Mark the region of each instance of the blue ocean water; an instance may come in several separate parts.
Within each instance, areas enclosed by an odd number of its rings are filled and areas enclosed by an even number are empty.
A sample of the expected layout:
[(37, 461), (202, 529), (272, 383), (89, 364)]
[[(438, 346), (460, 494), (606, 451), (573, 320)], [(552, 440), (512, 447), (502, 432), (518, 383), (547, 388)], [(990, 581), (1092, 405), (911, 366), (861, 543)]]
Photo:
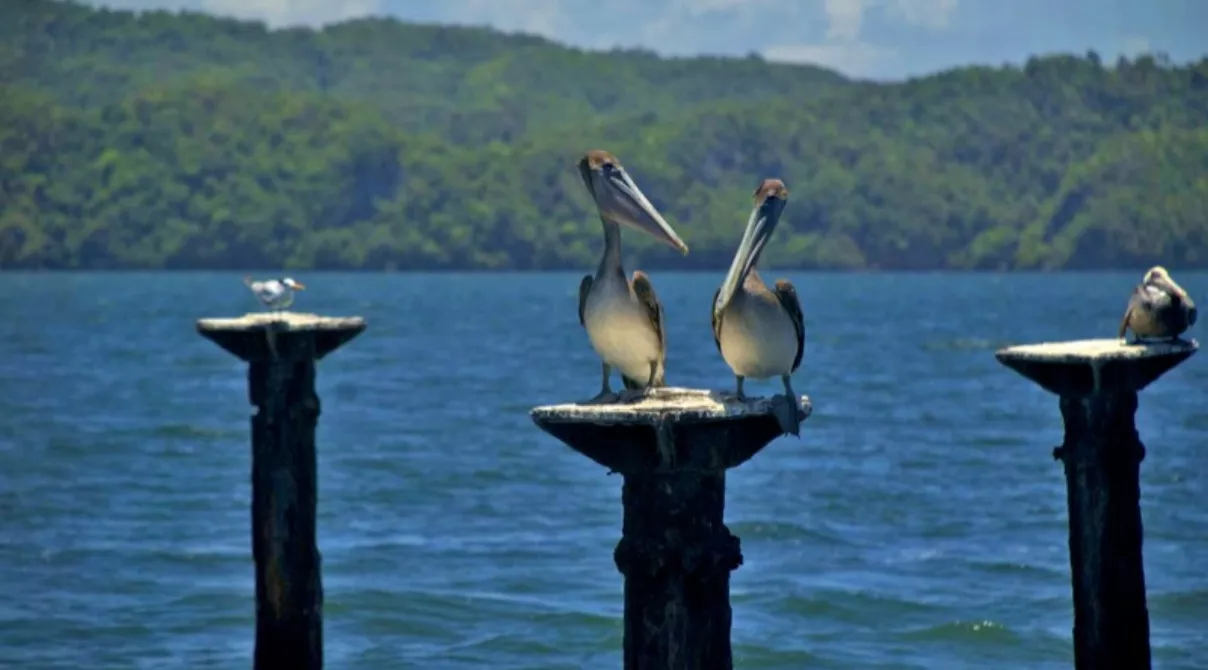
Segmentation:
[[(740, 669), (861, 668), (1069, 668), (1072, 624), (1063, 475), (1050, 453), (1062, 434), (1056, 399), (995, 362), (993, 350), (1012, 343), (1112, 336), (1139, 271), (1125, 274), (983, 275), (793, 274), (807, 319), (807, 354), (794, 383), (816, 406), (799, 439), (782, 438), (728, 476), (727, 524), (742, 541), (745, 563), (733, 576), (735, 666)], [(620, 668), (622, 580), (611, 557), (620, 533), (620, 480), (534, 428), (527, 415), (533, 405), (588, 398), (598, 387), (598, 363), (575, 316), (579, 274), (300, 274), (308, 285), (295, 310), (367, 317), (368, 331), (319, 364), (319, 539), (324, 569), (326, 658), (328, 668)], [(193, 331), (196, 317), (238, 315), (258, 308), (234, 273), (131, 274), (0, 274), (0, 661), (3, 669), (249, 668), (254, 624), (249, 508), (249, 414), (243, 365)], [(1146, 566), (1155, 668), (1208, 668), (1208, 382), (1201, 353), (1143, 392), (1137, 422), (1149, 453), (1142, 467)], [(707, 308), (722, 273), (653, 273), (669, 327), (668, 383), (729, 389), (734, 381), (713, 346)], [(1175, 274), (1195, 297), (1206, 296), (1208, 273)], [(748, 382), (750, 393), (779, 393), (778, 382)]]

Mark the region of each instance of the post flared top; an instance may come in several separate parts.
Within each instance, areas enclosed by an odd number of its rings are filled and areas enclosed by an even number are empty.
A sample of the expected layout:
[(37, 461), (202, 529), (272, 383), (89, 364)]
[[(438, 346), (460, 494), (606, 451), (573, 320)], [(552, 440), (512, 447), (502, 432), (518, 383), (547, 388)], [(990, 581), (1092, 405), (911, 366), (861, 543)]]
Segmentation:
[[(570, 403), (537, 407), (531, 411), (531, 418), (538, 427), (594, 461), (616, 472), (646, 471), (661, 467), (696, 467), (709, 470), (722, 470), (736, 467), (752, 457), (783, 432), (776, 417), (777, 403), (787, 402), (783, 396), (738, 400), (732, 395), (714, 391), (670, 387), (651, 389), (645, 398), (632, 403), (586, 404)], [(797, 399), (803, 420), (811, 414), (812, 406), (807, 396)]]
[(360, 317), (326, 317), (313, 314), (286, 312), (250, 313), (238, 318), (214, 318), (200, 319), (197, 323), (197, 329), (200, 334), (241, 359), (248, 362), (270, 358), (277, 349), (270, 344), (270, 334), (275, 339), (297, 334), (313, 338), (313, 352), (314, 360), (320, 359), (362, 333), (366, 327), (366, 321)]
[(1139, 392), (1199, 350), (1197, 341), (1176, 340), (1148, 343), (1128, 343), (1121, 339), (1090, 339), (1084, 340), (1044, 343), (1008, 347), (997, 351), (995, 355), (998, 361), (1052, 393), (1062, 396), (1087, 396), (1102, 392)]

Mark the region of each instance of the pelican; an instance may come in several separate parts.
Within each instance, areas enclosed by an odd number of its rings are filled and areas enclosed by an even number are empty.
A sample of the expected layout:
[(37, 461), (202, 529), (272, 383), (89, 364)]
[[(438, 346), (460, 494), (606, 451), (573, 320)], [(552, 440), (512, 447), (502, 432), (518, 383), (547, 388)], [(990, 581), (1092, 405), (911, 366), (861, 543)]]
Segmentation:
[(289, 277), (260, 281), (255, 281), (246, 275), (242, 280), (262, 303), (274, 311), (281, 311), (293, 304), (295, 291), (303, 290), (306, 286)]
[(737, 383), (736, 397), (740, 400), (746, 399), (743, 389), (744, 378), (765, 379), (780, 375), (792, 416), (778, 417), (785, 432), (799, 436), (800, 412), (799, 400), (791, 385), (791, 374), (800, 367), (804, 345), (804, 320), (795, 287), (786, 279), (777, 280), (773, 289), (766, 287), (755, 268), (762, 251), (775, 228), (788, 199), (788, 190), (780, 179), (765, 179), (754, 192), (755, 203), (738, 249), (723, 283), (714, 295), (712, 309), (712, 325), (715, 342), (722, 357), (735, 374)]
[(1137, 339), (1175, 339), (1196, 322), (1197, 309), (1192, 299), (1170, 276), (1166, 269), (1157, 265), (1148, 271), (1139, 285), (1133, 290), (1125, 313), (1120, 324), (1118, 336), (1124, 338), (1127, 330), (1132, 330)]
[(666, 343), (662, 308), (648, 276), (636, 270), (631, 279), (626, 279), (621, 260), (620, 223), (649, 233), (687, 255), (688, 247), (643, 194), (614, 155), (602, 150), (592, 150), (580, 159), (578, 166), (583, 182), (595, 201), (604, 231), (605, 248), (595, 276), (586, 275), (580, 283), (578, 310), (579, 319), (602, 363), (601, 391), (588, 402), (609, 402), (619, 399), (610, 388), (611, 369), (615, 367), (621, 374), (627, 397), (643, 393), (648, 389), (665, 385), (664, 370)]

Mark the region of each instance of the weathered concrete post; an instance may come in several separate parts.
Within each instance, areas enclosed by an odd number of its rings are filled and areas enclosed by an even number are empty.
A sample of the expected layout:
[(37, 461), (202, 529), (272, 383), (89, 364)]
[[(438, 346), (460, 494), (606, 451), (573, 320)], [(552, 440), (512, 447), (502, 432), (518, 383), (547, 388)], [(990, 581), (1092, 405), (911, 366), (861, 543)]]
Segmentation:
[(1053, 457), (1063, 461), (1067, 486), (1070, 561), (1074, 604), (1074, 653), (1076, 669), (1148, 670), (1152, 665), (1142, 555), (1139, 468), (1146, 451), (1136, 432), (1134, 417), (1138, 404), (1138, 392), (1196, 352), (1198, 343), (1178, 341), (1158, 344), (1127, 344), (1117, 338), (1028, 345), (1004, 348), (996, 353), (997, 360), (1059, 397), (1065, 432), (1063, 444), (1054, 450)]
[(249, 364), (248, 381), (250, 403), (257, 408), (251, 419), (252, 455), (252, 542), (256, 581), (256, 639), (254, 667), (258, 670), (274, 669), (319, 670), (322, 666), (322, 592), (319, 554), (316, 543), (316, 465), (315, 432), (321, 405), (315, 391), (315, 362), (361, 333), (366, 328), (362, 318), (330, 318), (294, 313), (259, 313), (233, 319), (201, 319), (197, 325), (198, 332)]
[[(773, 402), (789, 402), (781, 396), (739, 402), (722, 394), (699, 390), (662, 387), (637, 403), (593, 405), (566, 404), (534, 408), (531, 415), (536, 425), (580, 453), (623, 476), (622, 496), (623, 516), (622, 537), (613, 555), (617, 568), (624, 576), (624, 669), (629, 670), (728, 670), (732, 669), (729, 573), (743, 563), (739, 540), (724, 526), (725, 471), (744, 463), (782, 433), (773, 412)], [(812, 411), (808, 398), (801, 398), (804, 418)]]

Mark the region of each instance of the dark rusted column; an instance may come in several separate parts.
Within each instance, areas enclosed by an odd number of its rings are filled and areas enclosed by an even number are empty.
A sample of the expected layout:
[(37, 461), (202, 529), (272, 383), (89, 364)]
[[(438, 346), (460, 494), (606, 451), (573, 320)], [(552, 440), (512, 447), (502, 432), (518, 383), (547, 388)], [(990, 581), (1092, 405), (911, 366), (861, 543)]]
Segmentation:
[(1075, 667), (1079, 670), (1148, 670), (1151, 666), (1148, 617), (1143, 566), (1139, 471), (1145, 452), (1133, 422), (1141, 390), (1197, 351), (1198, 343), (1180, 341), (1156, 344), (1126, 344), (1121, 339), (1050, 343), (1006, 348), (995, 353), (999, 361), (1059, 397), (1065, 432), (1063, 443), (1052, 454), (1063, 462), (1067, 486), (1071, 575), (1075, 614), (1073, 631)]
[(361, 333), (366, 327), (361, 318), (330, 318), (294, 313), (261, 313), (234, 319), (203, 319), (197, 323), (198, 332), (249, 364), (248, 381), (250, 403), (257, 408), (251, 419), (252, 453), (252, 542), (256, 581), (256, 639), (254, 667), (258, 670), (276, 668), (295, 670), (319, 670), (322, 666), (322, 592), (319, 554), (316, 542), (316, 459), (315, 432), (321, 405), (315, 391), (315, 362)]
[[(787, 402), (782, 396), (739, 402), (721, 394), (685, 389), (663, 388), (634, 404), (581, 405), (573, 404), (540, 407), (532, 410), (532, 419), (542, 429), (594, 461), (622, 475), (623, 530), (613, 558), (624, 579), (624, 669), (629, 670), (730, 670), (732, 666), (729, 574), (742, 563), (739, 540), (724, 525), (726, 471), (750, 459), (781, 433), (773, 404)], [(812, 410), (808, 399), (801, 398), (805, 417)]]

